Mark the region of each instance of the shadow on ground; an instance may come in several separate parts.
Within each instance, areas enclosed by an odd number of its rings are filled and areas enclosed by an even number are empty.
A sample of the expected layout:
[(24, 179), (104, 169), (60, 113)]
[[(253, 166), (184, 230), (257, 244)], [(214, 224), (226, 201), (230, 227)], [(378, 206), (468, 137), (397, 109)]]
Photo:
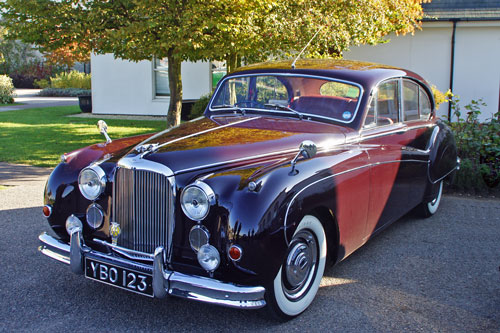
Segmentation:
[(162, 300), (147, 298), (89, 280), (71, 273), (69, 268), (38, 253), (37, 234), (48, 229), (47, 222), (40, 216), (41, 207), (0, 210), (0, 251), (2, 258), (0, 317), (0, 330), (61, 330), (75, 327), (84, 331), (269, 331), (379, 331), (383, 332), (408, 330), (439, 331), (498, 331), (500, 327), (500, 280), (498, 269), (500, 262), (500, 201), (491, 201), (444, 197), (440, 212), (432, 218), (423, 220), (408, 216), (397, 222), (337, 266), (328, 268), (317, 296), (310, 309), (294, 320), (284, 323), (275, 322), (264, 310), (247, 311), (224, 308), (173, 298)]

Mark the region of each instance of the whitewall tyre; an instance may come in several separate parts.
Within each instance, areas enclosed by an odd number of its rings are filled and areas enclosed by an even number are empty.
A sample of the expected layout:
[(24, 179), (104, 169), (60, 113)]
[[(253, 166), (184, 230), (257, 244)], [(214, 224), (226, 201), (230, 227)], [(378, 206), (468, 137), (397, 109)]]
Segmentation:
[(315, 217), (311, 215), (306, 215), (301, 221), (291, 240), (285, 257), (282, 265), (273, 282), (268, 288), (266, 295), (268, 306), (275, 314), (284, 319), (290, 319), (305, 311), (312, 302), (317, 292), (324, 272), (327, 254), (327, 242), (324, 229), (320, 221)]
[(439, 207), (442, 195), (443, 185), (443, 181), (440, 181), (438, 191), (434, 199), (428, 202), (423, 202), (420, 206), (420, 212), (423, 217), (429, 217), (435, 214), (437, 211)]

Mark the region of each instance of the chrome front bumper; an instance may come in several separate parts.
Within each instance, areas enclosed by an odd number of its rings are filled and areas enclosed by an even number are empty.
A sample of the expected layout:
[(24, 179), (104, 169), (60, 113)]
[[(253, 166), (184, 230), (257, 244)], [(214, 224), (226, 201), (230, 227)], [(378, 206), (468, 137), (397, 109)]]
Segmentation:
[(260, 286), (251, 287), (232, 284), (205, 277), (188, 275), (165, 269), (165, 251), (162, 246), (155, 249), (153, 265), (147, 265), (123, 258), (93, 250), (85, 245), (80, 231), (76, 230), (72, 235), (69, 245), (45, 233), (40, 234), (39, 239), (41, 243), (39, 251), (54, 259), (69, 265), (74, 273), (84, 274), (84, 256), (100, 259), (118, 265), (138, 268), (150, 272), (153, 277), (153, 292), (155, 297), (163, 298), (169, 295), (235, 308), (254, 309), (261, 308), (266, 305), (264, 298), (265, 288)]

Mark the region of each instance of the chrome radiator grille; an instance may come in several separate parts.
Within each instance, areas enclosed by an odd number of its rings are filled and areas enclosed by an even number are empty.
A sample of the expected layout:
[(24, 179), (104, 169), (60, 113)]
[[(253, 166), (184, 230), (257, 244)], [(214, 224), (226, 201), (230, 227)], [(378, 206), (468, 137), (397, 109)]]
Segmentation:
[(118, 239), (118, 245), (133, 250), (148, 253), (153, 253), (157, 246), (162, 246), (169, 250), (169, 236), (171, 237), (173, 220), (169, 219), (172, 200), (172, 191), (168, 178), (161, 174), (145, 170), (120, 168), (116, 170), (113, 192), (113, 215), (112, 219), (120, 224), (122, 232)]

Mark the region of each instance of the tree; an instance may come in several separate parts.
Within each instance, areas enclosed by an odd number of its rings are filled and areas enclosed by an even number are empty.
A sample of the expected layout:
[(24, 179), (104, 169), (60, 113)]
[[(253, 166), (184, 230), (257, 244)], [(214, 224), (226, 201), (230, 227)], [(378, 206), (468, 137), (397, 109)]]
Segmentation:
[(73, 54), (113, 53), (115, 57), (136, 61), (154, 58), (168, 58), (168, 71), (171, 96), (167, 119), (168, 125), (177, 125), (180, 121), (182, 94), (181, 61), (225, 60), (231, 72), (243, 58), (247, 63), (264, 59), (270, 56), (279, 57), (289, 55), (300, 50), (321, 26), (321, 31), (308, 49), (307, 56), (340, 56), (342, 51), (354, 44), (381, 42), (383, 36), (393, 31), (404, 33), (414, 31), (422, 15), (421, 0), (328, 0), (322, 1), (304, 0), (118, 0), (6, 0), (0, 4), (4, 23), (9, 29), (10, 37), (19, 39), (39, 45), (43, 51), (53, 51), (73, 44)]

